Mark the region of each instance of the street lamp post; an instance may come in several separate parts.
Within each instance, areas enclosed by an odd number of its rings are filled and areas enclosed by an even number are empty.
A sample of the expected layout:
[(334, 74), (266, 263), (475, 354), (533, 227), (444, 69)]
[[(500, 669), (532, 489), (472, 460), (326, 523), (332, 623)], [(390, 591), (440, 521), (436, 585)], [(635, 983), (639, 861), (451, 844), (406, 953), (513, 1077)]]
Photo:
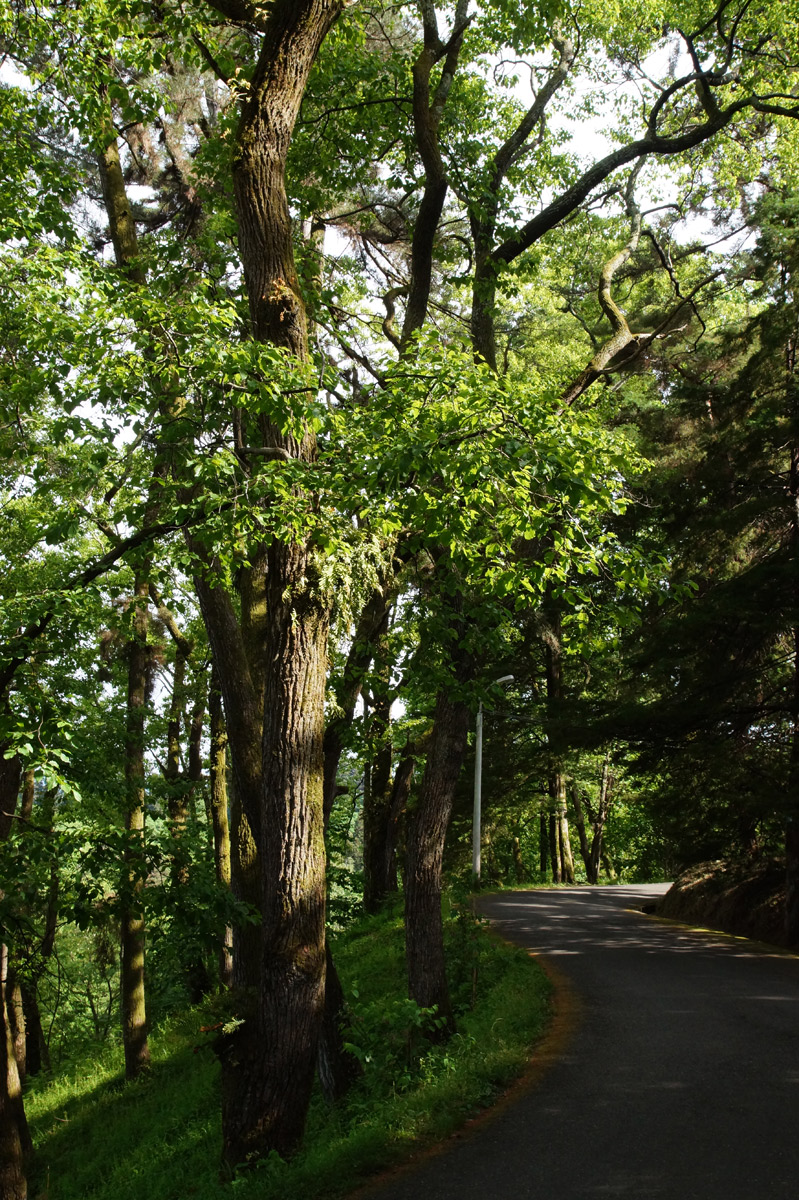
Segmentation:
[[(475, 881), (479, 883), (481, 872), (481, 812), (482, 766), (483, 722), (483, 704), (480, 700), (476, 720), (475, 761), (474, 787), (473, 826), (473, 874)], [(514, 675), (505, 675), (495, 680), (496, 685), (513, 682)]]

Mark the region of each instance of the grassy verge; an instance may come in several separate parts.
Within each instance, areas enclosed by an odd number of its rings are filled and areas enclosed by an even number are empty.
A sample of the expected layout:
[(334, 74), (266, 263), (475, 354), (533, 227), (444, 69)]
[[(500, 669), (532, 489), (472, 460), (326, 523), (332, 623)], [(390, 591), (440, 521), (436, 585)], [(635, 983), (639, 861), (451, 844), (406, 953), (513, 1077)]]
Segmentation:
[(231, 1196), (264, 1200), (313, 1200), (318, 1196), (341, 1196), (373, 1172), (407, 1157), (415, 1149), (446, 1136), (483, 1107), (521, 1071), (547, 1020), (549, 983), (529, 956), (499, 942), (472, 921), (467, 911), (452, 910), (446, 925), (458, 1032), (444, 1047), (433, 1047), (427, 1035), (435, 1019), (405, 1000), (402, 925), (398, 914), (362, 922), (340, 937), (333, 952), (353, 1010), (352, 1042), (364, 1064), (364, 1078), (345, 1104), (331, 1110), (315, 1095), (304, 1149), (289, 1165), (275, 1156), (225, 1186), (218, 1181), (219, 1127), (217, 1064), (199, 1029), (208, 1017), (197, 1009), (167, 1024), (152, 1035), (153, 1066), (146, 1081), (124, 1086), (120, 1052), (110, 1049), (92, 1064), (82, 1063), (45, 1084), (37, 1084), (25, 1099), (38, 1155), (31, 1196), (57, 1200), (217, 1200)]

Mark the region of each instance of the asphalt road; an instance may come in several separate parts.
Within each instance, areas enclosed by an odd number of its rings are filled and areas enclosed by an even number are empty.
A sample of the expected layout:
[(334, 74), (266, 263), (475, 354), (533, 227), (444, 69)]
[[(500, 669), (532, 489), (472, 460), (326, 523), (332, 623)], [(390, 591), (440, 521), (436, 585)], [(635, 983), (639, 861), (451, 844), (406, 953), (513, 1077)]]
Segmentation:
[(689, 930), (633, 913), (664, 888), (651, 885), (509, 893), (484, 899), (480, 906), (504, 935), (538, 953), (561, 979), (561, 1010), (549, 1048), (552, 1061), (522, 1094), (495, 1116), (410, 1170), (367, 1192), (377, 1200), (545, 1200), (766, 1200), (799, 1197), (799, 957), (772, 954), (757, 944)]

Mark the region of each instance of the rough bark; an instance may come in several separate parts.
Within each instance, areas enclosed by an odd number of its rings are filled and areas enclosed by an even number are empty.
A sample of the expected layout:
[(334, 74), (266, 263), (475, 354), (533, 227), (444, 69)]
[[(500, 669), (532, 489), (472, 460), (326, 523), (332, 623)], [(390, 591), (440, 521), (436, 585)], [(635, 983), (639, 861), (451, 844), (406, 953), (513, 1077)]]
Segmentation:
[(550, 761), (548, 787), (555, 826), (551, 849), (554, 882), (574, 883), (574, 868), (569, 836), (568, 825), (565, 775), (563, 769), (560, 740), (556, 730), (556, 723), (563, 700), (563, 689), (560, 612), (553, 608), (550, 613), (550, 626), (545, 641), (547, 704), (549, 724), (548, 738), (550, 749)]
[[(785, 925), (787, 944), (792, 947), (799, 947), (799, 626), (793, 626), (793, 659), (792, 731), (788, 780), (788, 802), (785, 820), (786, 882)], [(799, 561), (799, 444), (794, 443), (791, 447), (789, 475), (789, 494), (791, 529), (791, 549), (794, 565)], [(799, 413), (799, 392), (797, 388), (797, 349), (795, 339), (790, 339), (786, 349), (786, 398), (788, 408), (795, 422)]]
[(334, 1103), (343, 1098), (357, 1079), (363, 1074), (358, 1058), (345, 1048), (349, 1033), (348, 1012), (343, 990), (331, 953), (329, 942), (326, 943), (325, 1001), (317, 1061), (318, 1074), (323, 1093), (328, 1103)]
[(575, 814), (581, 855), (585, 867), (587, 880), (589, 884), (597, 882), (591, 878), (591, 859), (590, 848), (587, 836), (585, 816), (582, 800), (576, 783), (572, 781), (571, 787), (572, 801)]
[(398, 864), (402, 857), (401, 832), (404, 816), (407, 810), (417, 759), (418, 747), (410, 744), (402, 754), (395, 770), (390, 799), (390, 808), (387, 834), (384, 846), (384, 855), (383, 870), (387, 894), (396, 894), (399, 888), (398, 871)]
[(548, 831), (548, 818), (546, 812), (541, 812), (539, 818), (539, 868), (541, 873), (545, 876), (548, 870), (549, 856)]
[(41, 1017), (36, 987), (23, 983), (22, 988), (22, 996), (26, 1034), (26, 1059), (27, 1075), (33, 1077), (40, 1074), (42, 1070), (49, 1071), (51, 1067), (50, 1053)]
[(598, 883), (600, 864), (603, 860), (604, 840), (604, 832), (612, 801), (613, 793), (613, 776), (610, 770), (610, 751), (604, 758), (601, 777), (599, 801), (597, 809), (596, 818), (592, 821), (593, 833), (590, 855), (590, 882)]
[(340, 713), (326, 723), (324, 742), (324, 807), (326, 825), (329, 820), (336, 794), (337, 773), (346, 735), (353, 721), (356, 705), (362, 690), (364, 680), (372, 662), (377, 644), (387, 627), (390, 611), (395, 598), (393, 567), (378, 587), (373, 589), (359, 617), (345, 667), (336, 690), (336, 696)]
[(8, 954), (6, 945), (0, 945), (0, 1196), (5, 1200), (26, 1200), (27, 1190), (25, 1159), (31, 1145), (24, 1112), (21, 1085), (12, 1040), (12, 1034), (8, 1011), (6, 985)]
[(20, 784), (22, 777), (22, 764), (20, 758), (15, 754), (8, 758), (3, 757), (8, 748), (7, 743), (1, 743), (0, 748), (0, 841), (4, 840), (9, 837), (13, 828), (18, 805)]
[(390, 735), (389, 665), (387, 655), (386, 625), (379, 631), (375, 665), (375, 683), (369, 730), (370, 741), (376, 748), (365, 769), (363, 813), (364, 827), (364, 849), (363, 853), (364, 883), (363, 899), (365, 912), (371, 914), (378, 912), (385, 901), (390, 889), (390, 882), (386, 872), (386, 865), (389, 860), (387, 845), (390, 835), (393, 750)]
[(548, 817), (548, 839), (549, 857), (551, 865), (552, 875), (552, 882), (556, 884), (561, 882), (561, 862), (558, 841), (558, 823), (556, 813), (549, 812)]
[(322, 736), (327, 634), (326, 616), (307, 593), (302, 595), (294, 565), (304, 558), (299, 547), (275, 547), (275, 557), (292, 557), (295, 563), (277, 562), (269, 581), (292, 579), (300, 594), (289, 596), (270, 587), (268, 610), (268, 658), (275, 666), (266, 679), (264, 711), (263, 796), (263, 827), (270, 832), (258, 847), (262, 874), (262, 971), (254, 1010), (223, 1047), (223, 1135), (226, 1160), (233, 1165), (274, 1149), (285, 1156), (297, 1147), (304, 1125), (315, 1066), (324, 1004), (325, 962), (324, 908), (325, 896), (322, 786), (323, 782)]
[(125, 753), (126, 803), (125, 827), (128, 834), (120, 920), (121, 950), (121, 1010), (126, 1079), (135, 1079), (149, 1066), (150, 1057), (147, 1036), (145, 995), (145, 926), (143, 912), (143, 869), (145, 806), (145, 720), (150, 662), (147, 641), (148, 620), (147, 607), (149, 590), (146, 572), (136, 580), (134, 591), (133, 631), (128, 644), (128, 678)]
[(406, 962), (410, 997), (422, 1007), (436, 1007), (439, 1015), (451, 1026), (452, 1014), (444, 960), (441, 903), (441, 874), (445, 841), (451, 815), (456, 785), (466, 753), (470, 716), (467, 704), (443, 689), (437, 699), (433, 727), (417, 806), (411, 817), (408, 833), (405, 885)]
[(20, 808), (20, 818), (23, 823), (30, 821), (32, 815), (35, 797), (35, 770), (32, 768), (28, 768), (23, 772), (22, 781), (22, 788)]
[[(227, 775), (227, 733), (224, 721), (221, 696), (216, 671), (212, 670), (208, 709), (210, 726), (210, 811), (213, 835), (215, 874), (218, 883), (228, 889), (231, 885), (231, 845), (228, 810)], [(233, 986), (233, 929), (227, 926), (218, 953), (218, 969), (220, 985), (227, 990)]]
[[(0, 943), (0, 1197), (4, 1200), (27, 1200), (26, 1157), (32, 1148), (24, 1108), (21, 1084), (13, 1045), (7, 985), (9, 964), (8, 946)], [(3, 759), (2, 752), (7, 747), (0, 745), (0, 840), (5, 840), (10, 834), (17, 805), (22, 772), (19, 758)]]
[[(224, 698), (234, 771), (243, 812), (254, 835), (261, 881), (261, 974), (251, 1006), (242, 1010), (243, 1025), (221, 1045), (223, 1073), (223, 1134), (225, 1158), (231, 1165), (273, 1150), (287, 1156), (295, 1149), (303, 1131), (322, 1022), (325, 985), (323, 795), (323, 711), (326, 674), (327, 610), (317, 591), (315, 567), (308, 545), (274, 540), (266, 550), (263, 659), (265, 679), (257, 662), (247, 661), (246, 638), (229, 639), (242, 660), (233, 665), (220, 647), (221, 631), (206, 617)], [(249, 303), (252, 336), (286, 350), (294, 359), (307, 359), (307, 318), (295, 267), (285, 180), (286, 157), (307, 78), (320, 45), (343, 6), (341, 0), (280, 1), (256, 12), (261, 35), (259, 60), (242, 107), (233, 158), (233, 176), (240, 249)], [(250, 678), (250, 697), (263, 696), (263, 730), (259, 764), (255, 768), (250, 727), (244, 747), (234, 732), (235, 672)], [(291, 433), (263, 417), (259, 426), (264, 445), (281, 458), (315, 462), (316, 444), (310, 425)], [(214, 604), (212, 596), (200, 594), (205, 616)], [(236, 765), (242, 751), (247, 762), (243, 771)]]
[(27, 1034), (21, 981), (16, 971), (10, 966), (7, 971), (6, 990), (6, 1002), (13, 1050), (17, 1065), (20, 1083), (24, 1087), (27, 1075)]
[(186, 654), (178, 648), (174, 665), (172, 691), (167, 728), (167, 754), (164, 772), (167, 789), (167, 809), (170, 832), (173, 840), (172, 859), (173, 882), (183, 885), (188, 883), (188, 864), (186, 860), (185, 837), (188, 815), (188, 796), (181, 766), (181, 733), (184, 721), (186, 700), (185, 683), (187, 660)]

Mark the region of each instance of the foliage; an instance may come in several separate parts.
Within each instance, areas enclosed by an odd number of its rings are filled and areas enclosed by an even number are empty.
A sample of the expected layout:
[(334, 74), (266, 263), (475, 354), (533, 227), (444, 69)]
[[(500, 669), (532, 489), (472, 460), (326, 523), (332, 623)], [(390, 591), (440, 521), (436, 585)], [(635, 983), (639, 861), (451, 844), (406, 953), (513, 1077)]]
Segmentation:
[[(233, 1182), (233, 1193), (249, 1196), (311, 1197), (342, 1194), (368, 1175), (406, 1156), (410, 1149), (445, 1136), (486, 1103), (522, 1069), (546, 1018), (549, 984), (527, 955), (479, 934), (480, 985), (476, 1005), (464, 1014), (455, 1039), (443, 1048), (425, 1051), (422, 1040), (416, 1044), (412, 1071), (403, 1088), (396, 1086), (392, 1064), (411, 1029), (419, 1030), (418, 1014), (409, 1011), (403, 992), (401, 921), (393, 914), (355, 925), (336, 942), (336, 959), (350, 997), (357, 978), (363, 981), (352, 1003), (357, 1026), (373, 1030), (373, 1054), (362, 1085), (344, 1106), (329, 1110), (319, 1096), (313, 1103), (305, 1149), (289, 1166), (275, 1156)], [(149, 1076), (130, 1088), (121, 1086), (118, 1050), (103, 1050), (91, 1063), (74, 1062), (65, 1073), (35, 1084), (27, 1102), (41, 1156), (43, 1176), (53, 1200), (100, 1200), (104, 1197), (127, 1198), (145, 1192), (149, 1200), (163, 1200), (184, 1194), (189, 1179), (196, 1195), (209, 1199), (229, 1193), (230, 1185), (218, 1183), (217, 1066), (199, 1026), (210, 1020), (201, 1008), (164, 1023), (152, 1038), (153, 1063)], [(390, 1013), (391, 1038), (384, 1043), (380, 1036), (384, 1014)]]

